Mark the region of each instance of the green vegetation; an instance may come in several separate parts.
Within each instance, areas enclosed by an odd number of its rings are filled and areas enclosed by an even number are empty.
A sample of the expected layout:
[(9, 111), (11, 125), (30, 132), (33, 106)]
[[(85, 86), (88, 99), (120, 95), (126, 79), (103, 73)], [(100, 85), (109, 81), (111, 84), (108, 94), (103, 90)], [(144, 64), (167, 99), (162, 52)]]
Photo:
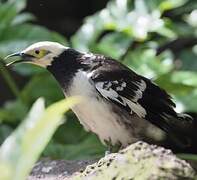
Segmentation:
[[(25, 64), (17, 65), (10, 68), (28, 80), (24, 87), (19, 88), (17, 82), (15, 82), (7, 69), (4, 65), (3, 58), (10, 53), (20, 50), (34, 42), (45, 40), (57, 41), (65, 45), (84, 51), (89, 51), (104, 54), (120, 60), (122, 62), (137, 72), (149, 78), (151, 78), (160, 86), (167, 90), (175, 99), (177, 106), (177, 110), (186, 112), (197, 113), (197, 44), (197, 4), (196, 0), (151, 0), (147, 1), (143, 0), (113, 0), (109, 2), (106, 8), (85, 19), (84, 23), (77, 33), (72, 36), (70, 43), (62, 36), (43, 27), (30, 23), (36, 19), (33, 15), (22, 11), (26, 4), (26, 0), (15, 0), (0, 1), (0, 76), (2, 76), (16, 99), (7, 101), (0, 109), (0, 143), (2, 144), (1, 151), (5, 151), (5, 148), (9, 148), (4, 157), (1, 152), (0, 161), (0, 171), (5, 172), (4, 176), (13, 176), (16, 172), (11, 169), (20, 164), (19, 169), (23, 167), (23, 162), (26, 161), (29, 153), (35, 154), (29, 161), (27, 169), (22, 172), (18, 171), (17, 177), (24, 177), (29, 171), (33, 164), (38, 158), (41, 152), (58, 126), (57, 130), (42, 154), (42, 156), (50, 156), (51, 158), (74, 159), (93, 158), (101, 156), (105, 150), (97, 138), (97, 137), (89, 133), (85, 132), (74, 116), (70, 111), (66, 114), (59, 125), (60, 117), (64, 111), (61, 107), (65, 103), (65, 111), (68, 102), (63, 102), (50, 106), (58, 114), (50, 115), (52, 110), (44, 109), (42, 100), (38, 100), (34, 105), (30, 112), (41, 116), (37, 117), (26, 118), (25, 122), (22, 122), (34, 102), (41, 96), (45, 99), (47, 106), (63, 98), (63, 95), (59, 87), (50, 74), (41, 68)], [(30, 132), (23, 128), (29, 123), (36, 129)], [(36, 150), (32, 152), (34, 143), (41, 143)], [(196, 155), (192, 156), (181, 156), (196, 159)], [(40, 126), (47, 128), (41, 131)], [(38, 142), (40, 137), (42, 137), (42, 142)], [(26, 143), (23, 149), (22, 143)], [(16, 148), (15, 152), (11, 151)], [(13, 142), (9, 142), (11, 138)]]
[(71, 107), (80, 101), (79, 98), (73, 98), (75, 97), (65, 100), (55, 103), (46, 109), (45, 110), (44, 103), (44, 99), (38, 99), (32, 108), (25, 120), (21, 124), (6, 140), (2, 145), (0, 151), (1, 152), (0, 157), (0, 172), (1, 170), (0, 178), (5, 180), (15, 178), (13, 179), (19, 180), (24, 179), (29, 173), (34, 164), (39, 157), (44, 148), (61, 122), (64, 113)]

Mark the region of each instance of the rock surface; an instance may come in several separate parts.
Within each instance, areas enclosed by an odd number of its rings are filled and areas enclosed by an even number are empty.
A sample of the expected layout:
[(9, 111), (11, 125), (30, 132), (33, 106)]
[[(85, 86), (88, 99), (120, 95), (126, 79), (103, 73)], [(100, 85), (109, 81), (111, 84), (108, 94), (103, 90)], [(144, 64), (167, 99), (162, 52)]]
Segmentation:
[(29, 177), (28, 176), (28, 180), (61, 180), (69, 177), (74, 173), (78, 171), (84, 170), (86, 166), (95, 162), (97, 160), (79, 160), (75, 161), (65, 160), (58, 160), (44, 159), (35, 164), (35, 165)]
[[(35, 166), (29, 179), (29, 180), (42, 179), (57, 180), (55, 179), (74, 180), (98, 180), (102, 179), (111, 180), (127, 179), (138, 180), (158, 180), (156, 179), (175, 180), (184, 179), (191, 180), (195, 180), (196, 174), (190, 165), (185, 161), (178, 158), (169, 150), (164, 149), (164, 148), (142, 142), (138, 142), (131, 145), (117, 153), (110, 154), (101, 159), (97, 162), (91, 165), (89, 165), (85, 168), (86, 165), (94, 162), (92, 161), (52, 161), (45, 161), (40, 167), (39, 163)], [(79, 170), (86, 168), (83, 172), (79, 172)]]

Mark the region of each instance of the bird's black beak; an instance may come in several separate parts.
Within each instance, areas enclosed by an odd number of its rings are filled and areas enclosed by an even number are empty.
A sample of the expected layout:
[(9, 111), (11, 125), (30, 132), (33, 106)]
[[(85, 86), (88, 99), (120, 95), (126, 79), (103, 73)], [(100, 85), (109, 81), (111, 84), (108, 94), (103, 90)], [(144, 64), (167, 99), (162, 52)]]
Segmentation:
[(6, 64), (6, 66), (8, 66), (18, 63), (27, 62), (32, 61), (30, 60), (34, 57), (33, 56), (20, 52), (16, 52), (18, 53), (14, 53), (9, 55), (4, 58), (4, 60), (5, 60), (12, 57), (16, 57), (17, 56), (22, 58), (19, 60), (13, 61), (9, 63)]

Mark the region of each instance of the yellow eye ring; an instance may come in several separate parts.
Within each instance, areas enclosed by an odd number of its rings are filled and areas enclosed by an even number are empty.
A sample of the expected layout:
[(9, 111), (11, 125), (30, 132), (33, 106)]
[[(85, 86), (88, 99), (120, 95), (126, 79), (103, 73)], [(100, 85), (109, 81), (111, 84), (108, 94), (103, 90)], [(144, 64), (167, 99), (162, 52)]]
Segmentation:
[(32, 54), (34, 56), (37, 58), (41, 58), (45, 56), (47, 53), (47, 52), (48, 51), (44, 50), (37, 49), (33, 51)]

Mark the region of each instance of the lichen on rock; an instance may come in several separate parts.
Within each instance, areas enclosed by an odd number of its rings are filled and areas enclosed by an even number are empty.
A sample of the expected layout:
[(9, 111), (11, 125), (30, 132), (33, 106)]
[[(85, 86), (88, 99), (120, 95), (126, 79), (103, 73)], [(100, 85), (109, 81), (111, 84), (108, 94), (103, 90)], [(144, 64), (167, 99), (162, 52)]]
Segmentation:
[(101, 159), (97, 162), (91, 165), (87, 166), (83, 172), (75, 174), (71, 179), (76, 180), (80, 179), (91, 180), (98, 180), (102, 179), (111, 180), (127, 179), (138, 180), (156, 180), (160, 179), (175, 180), (184, 179), (191, 180), (195, 179), (195, 172), (192, 168), (187, 162), (176, 157), (171, 151), (166, 149), (162, 147), (159, 147), (155, 145), (150, 145), (144, 142), (138, 142), (131, 145), (117, 153), (110, 154)]

